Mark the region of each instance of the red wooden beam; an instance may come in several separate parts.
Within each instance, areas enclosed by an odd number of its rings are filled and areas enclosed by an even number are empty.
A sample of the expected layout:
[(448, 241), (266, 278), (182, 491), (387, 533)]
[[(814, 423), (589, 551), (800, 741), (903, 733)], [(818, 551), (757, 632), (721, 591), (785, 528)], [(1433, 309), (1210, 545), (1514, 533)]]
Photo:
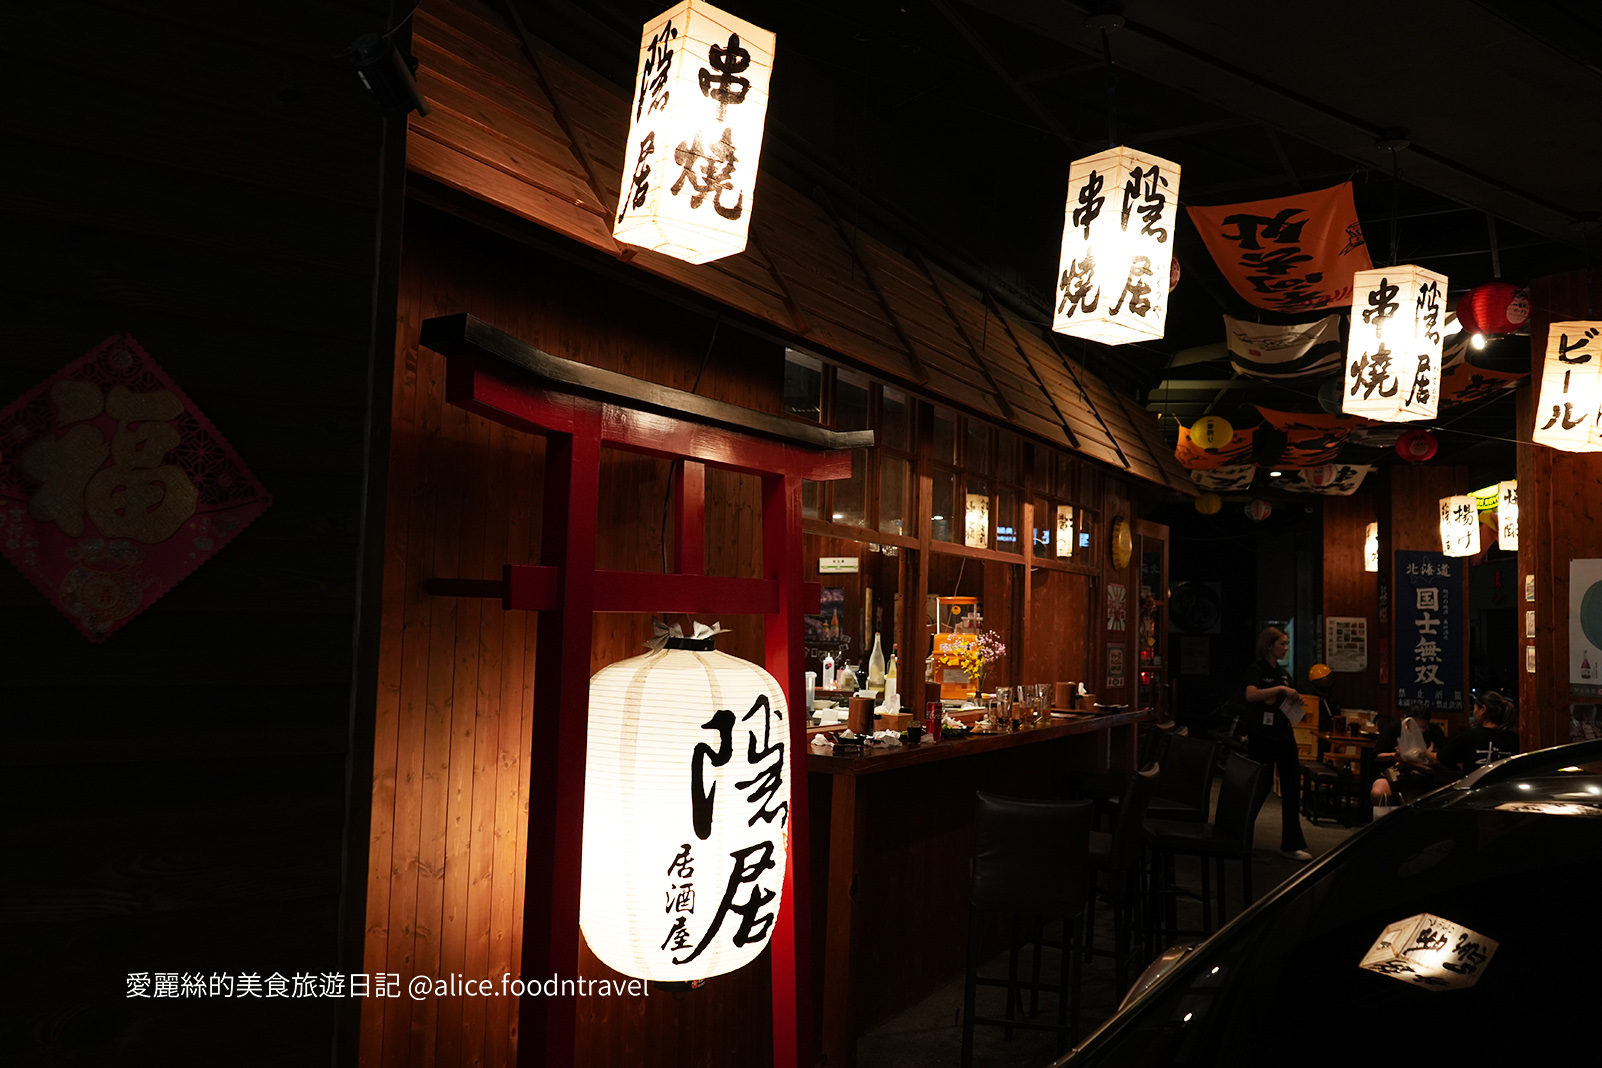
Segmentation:
[[(595, 570), (594, 575), (594, 612), (611, 612), (765, 614), (781, 602), (777, 580)], [(502, 580), (430, 579), (426, 587), (432, 596), (499, 598), (505, 610), (540, 611), (559, 608), (562, 590), (558, 569), (549, 565), (503, 565)], [(821, 583), (801, 583), (801, 612), (812, 615), (821, 611)]]
[(674, 484), (675, 572), (687, 575), (701, 575), (705, 569), (705, 464), (683, 459), (675, 465), (677, 477)]

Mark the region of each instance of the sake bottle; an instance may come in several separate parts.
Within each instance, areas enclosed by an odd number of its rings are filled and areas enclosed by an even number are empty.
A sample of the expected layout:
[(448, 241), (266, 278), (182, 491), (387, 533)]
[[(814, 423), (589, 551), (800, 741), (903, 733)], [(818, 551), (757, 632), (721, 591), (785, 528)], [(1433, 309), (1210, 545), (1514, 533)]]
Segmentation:
[(873, 648), (869, 658), (866, 685), (867, 690), (883, 691), (885, 684), (885, 659), (882, 651), (880, 634), (875, 632)]
[(826, 655), (823, 661), (821, 683), (823, 689), (835, 689), (835, 661), (831, 652)]

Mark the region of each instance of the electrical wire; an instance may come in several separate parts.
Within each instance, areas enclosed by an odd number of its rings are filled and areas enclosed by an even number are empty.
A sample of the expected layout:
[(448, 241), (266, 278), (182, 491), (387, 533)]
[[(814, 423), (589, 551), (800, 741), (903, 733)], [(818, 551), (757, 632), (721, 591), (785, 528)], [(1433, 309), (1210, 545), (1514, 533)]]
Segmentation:
[[(663, 515), (660, 534), (662, 573), (669, 574), (667, 539), (667, 533), (676, 464), (670, 464), (663, 507)], [(693, 394), (698, 392), (699, 383), (706, 367), (721, 325), (721, 315), (714, 319), (713, 329), (689, 392)]]

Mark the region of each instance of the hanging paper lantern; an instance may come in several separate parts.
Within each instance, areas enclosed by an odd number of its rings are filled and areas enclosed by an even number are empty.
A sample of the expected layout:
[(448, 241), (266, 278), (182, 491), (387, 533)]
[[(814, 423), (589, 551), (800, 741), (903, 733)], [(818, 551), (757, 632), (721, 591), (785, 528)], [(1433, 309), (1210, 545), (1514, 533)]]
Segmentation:
[(1226, 445), (1233, 439), (1234, 429), (1228, 421), (1218, 416), (1203, 416), (1193, 423), (1188, 432), (1192, 443), (1203, 449), (1217, 449)]
[(1056, 557), (1065, 559), (1072, 557), (1074, 546), (1074, 529), (1073, 506), (1059, 503), (1056, 507)]
[(591, 680), (582, 855), (580, 926), (597, 958), (624, 975), (658, 981), (691, 981), (730, 972), (755, 959), (769, 940), (777, 916), (785, 870), (791, 774), (787, 702), (777, 681), (759, 666), (713, 650), (709, 629), (697, 624), (695, 639), (665, 638), (666, 647), (604, 667)]
[(1480, 544), (1478, 510), (1472, 496), (1457, 495), (1440, 499), (1439, 506), (1441, 544), (1443, 553), (1448, 556), (1459, 557), (1474, 556), (1480, 552)]
[(1323, 380), (1318, 387), (1317, 396), (1320, 406), (1324, 411), (1338, 415), (1343, 412), (1344, 381), (1342, 376), (1337, 374)]
[(1181, 167), (1167, 160), (1121, 146), (1071, 163), (1052, 330), (1108, 345), (1162, 339), (1165, 326)]
[(1265, 501), (1259, 498), (1251, 500), (1245, 507), (1245, 513), (1251, 520), (1259, 522), (1267, 518), (1272, 512), (1271, 506)]
[(687, 0), (644, 24), (613, 236), (619, 242), (638, 246), (692, 263), (703, 263), (744, 251), (752, 211), (768, 98), (776, 35), (698, 0)]
[(970, 493), (966, 495), (964, 544), (969, 547), (989, 548), (990, 499), (988, 495)]
[(1499, 545), (1503, 550), (1514, 551), (1518, 550), (1518, 483), (1516, 479), (1498, 482), (1497, 528)]
[(1350, 337), (1344, 377), (1343, 412), (1383, 421), (1402, 422), (1436, 417), (1441, 371), (1443, 301), (1447, 283), (1445, 276), (1410, 265), (1354, 273)]
[(1460, 298), (1456, 311), (1458, 325), (1462, 330), (1475, 334), (1497, 335), (1514, 333), (1523, 328), (1529, 319), (1530, 305), (1527, 291), (1507, 282), (1496, 281), (1479, 285), (1471, 289)]
[(1532, 437), (1534, 442), (1565, 451), (1578, 452), (1602, 451), (1602, 432), (1598, 428), (1598, 417), (1602, 402), (1602, 321), (1554, 323), (1550, 325)]
[(1365, 530), (1364, 553), (1364, 571), (1372, 573), (1378, 571), (1379, 559), (1379, 545), (1378, 526), (1377, 522), (1369, 522)]
[(1181, 265), (1176, 256), (1171, 257), (1170, 268), (1170, 278), (1168, 288), (1171, 293), (1177, 287), (1181, 277)]
[(1222, 498), (1216, 493), (1209, 492), (1199, 495), (1194, 501), (1194, 506), (1197, 512), (1204, 515), (1212, 515), (1218, 513), (1222, 506)]
[(1435, 455), (1438, 448), (1438, 441), (1431, 431), (1420, 428), (1404, 431), (1395, 443), (1395, 450), (1403, 459), (1417, 463), (1427, 461)]
[(1302, 474), (1304, 481), (1317, 488), (1323, 488), (1336, 480), (1340, 472), (1340, 466), (1336, 464), (1324, 464), (1305, 469)]

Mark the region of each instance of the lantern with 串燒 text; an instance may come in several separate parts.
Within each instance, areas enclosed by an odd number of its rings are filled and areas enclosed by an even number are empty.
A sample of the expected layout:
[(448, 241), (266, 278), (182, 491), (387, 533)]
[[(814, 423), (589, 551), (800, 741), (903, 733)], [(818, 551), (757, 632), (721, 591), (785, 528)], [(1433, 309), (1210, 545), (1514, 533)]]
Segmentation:
[(591, 679), (583, 826), (580, 927), (596, 958), (623, 975), (658, 981), (691, 981), (730, 972), (754, 960), (769, 940), (778, 915), (786, 866), (791, 773), (790, 738), (787, 703), (777, 681), (758, 665), (713, 650), (710, 629), (697, 624), (695, 639), (664, 635), (658, 650), (606, 666)]
[(1515, 552), (1518, 548), (1518, 480), (1506, 480), (1498, 483), (1497, 522), (1499, 548)]
[(1579, 452), (1602, 451), (1602, 430), (1598, 426), (1599, 411), (1602, 407), (1602, 321), (1554, 322), (1549, 329), (1532, 438), (1535, 443), (1566, 451)]
[(705, 263), (745, 250), (764, 129), (776, 36), (698, 0), (686, 0), (644, 25), (613, 235), (614, 239), (692, 263)]
[(1073, 162), (1070, 171), (1052, 329), (1056, 332), (1110, 345), (1161, 339), (1164, 333), (1181, 168), (1167, 160), (1120, 146)]
[(1442, 551), (1446, 556), (1459, 557), (1474, 556), (1480, 552), (1479, 513), (1474, 497), (1467, 495), (1458, 495), (1439, 499), (1439, 520)]
[(1442, 365), (1443, 304), (1447, 285), (1446, 277), (1409, 264), (1403, 266), (1356, 272), (1353, 277), (1353, 299), (1342, 408), (1345, 413), (1383, 421), (1404, 422), (1436, 417)]

